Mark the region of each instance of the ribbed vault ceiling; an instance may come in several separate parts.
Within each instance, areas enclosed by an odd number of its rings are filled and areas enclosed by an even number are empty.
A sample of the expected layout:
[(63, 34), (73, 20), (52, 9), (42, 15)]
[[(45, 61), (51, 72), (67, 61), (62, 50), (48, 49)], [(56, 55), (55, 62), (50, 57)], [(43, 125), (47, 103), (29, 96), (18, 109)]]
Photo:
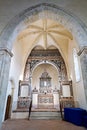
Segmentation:
[(65, 52), (68, 46), (69, 40), (73, 40), (73, 37), (71, 33), (60, 24), (54, 21), (47, 19), (42, 19), (40, 20), (39, 20), (31, 24), (29, 24), (29, 26), (18, 35), (18, 41), (20, 41), (24, 43), (28, 42), (29, 44), (27, 45), (32, 46), (36, 46), (40, 45), (41, 46), (45, 49), (47, 49), (51, 46), (53, 46), (57, 47), (58, 45), (63, 51), (65, 48)]

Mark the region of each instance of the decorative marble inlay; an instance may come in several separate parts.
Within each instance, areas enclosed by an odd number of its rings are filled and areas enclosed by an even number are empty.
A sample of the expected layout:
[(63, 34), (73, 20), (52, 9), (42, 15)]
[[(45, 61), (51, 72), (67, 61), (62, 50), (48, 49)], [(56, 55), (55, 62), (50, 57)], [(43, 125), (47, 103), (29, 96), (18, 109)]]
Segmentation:
[(39, 103), (53, 103), (53, 97), (49, 98), (51, 97), (40, 97), (39, 99)]
[(64, 108), (65, 107), (75, 107), (75, 103), (73, 98), (71, 97), (65, 97), (64, 99), (64, 97), (60, 99), (60, 105), (63, 110)]
[(53, 95), (54, 94), (39, 94), (38, 97), (38, 107), (41, 108), (46, 108), (53, 107), (54, 100)]
[(17, 102), (17, 109), (21, 109), (26, 108), (28, 109), (30, 104), (30, 100), (27, 98), (19, 98)]
[(31, 54), (29, 55), (26, 63), (24, 74), (24, 79), (26, 79), (26, 76), (27, 78), (28, 79), (30, 78), (28, 77), (27, 76), (28, 75), (29, 76), (30, 75), (26, 72), (31, 72), (31, 74), (34, 69), (36, 65), (37, 66), (40, 62), (44, 61), (42, 62), (49, 62), (53, 64), (53, 65), (57, 67), (59, 74), (60, 80), (67, 80), (67, 73), (65, 64), (63, 59), (60, 53), (57, 49), (53, 49), (55, 50), (32, 50)]

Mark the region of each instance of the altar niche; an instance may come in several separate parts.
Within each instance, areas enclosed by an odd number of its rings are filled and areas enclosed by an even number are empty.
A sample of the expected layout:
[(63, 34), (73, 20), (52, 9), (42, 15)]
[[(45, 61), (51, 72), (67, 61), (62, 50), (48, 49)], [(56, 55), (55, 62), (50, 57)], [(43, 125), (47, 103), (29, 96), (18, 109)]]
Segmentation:
[(40, 87), (39, 91), (40, 89), (38, 96), (38, 108), (53, 108), (54, 106), (54, 99), (52, 91), (51, 81), (51, 77), (49, 75), (46, 71), (46, 69), (42, 74), (40, 78)]
[[(27, 59), (24, 72), (24, 78), (22, 78), (26, 81), (29, 81), (30, 85), (32, 89), (32, 108), (35, 109), (40, 108), (38, 109), (47, 108), (57, 108), (55, 109), (59, 110), (59, 84), (60, 84), (59, 82), (60, 80), (64, 81), (68, 80), (67, 73), (67, 71), (65, 63), (63, 58), (60, 53), (58, 49), (54, 48), (55, 49), (45, 49), (47, 50), (41, 49), (38, 45), (38, 48), (35, 47), (31, 52)], [(57, 78), (55, 79), (59, 81), (58, 82), (58, 83), (54, 84), (55, 83), (53, 75), (50, 76), (49, 74), (51, 74), (47, 72), (46, 68), (44, 66), (44, 71), (39, 72), (39, 74), (36, 82), (35, 80), (33, 85), (33, 76), (32, 76), (34, 72), (37, 67), (42, 64), (49, 65), (49, 64), (53, 66), (53, 67), (57, 69), (58, 73), (58, 80)], [(31, 78), (31, 76), (32, 77), (32, 81)], [(32, 86), (34, 85), (35, 87)]]
[(47, 71), (43, 72), (40, 78), (40, 93), (46, 93), (44, 94), (48, 93), (51, 93), (51, 78), (47, 72), (45, 72)]

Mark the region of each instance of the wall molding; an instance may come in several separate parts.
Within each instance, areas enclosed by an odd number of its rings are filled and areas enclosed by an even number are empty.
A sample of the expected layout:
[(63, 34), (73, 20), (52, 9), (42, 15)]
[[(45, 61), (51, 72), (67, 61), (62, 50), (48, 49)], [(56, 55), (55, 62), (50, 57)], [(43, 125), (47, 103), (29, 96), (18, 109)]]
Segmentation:
[(87, 46), (83, 46), (85, 47), (82, 47), (78, 53), (77, 53), (79, 57), (83, 52), (86, 52), (87, 54)]
[(11, 57), (13, 57), (13, 53), (7, 48), (0, 48), (0, 52), (4, 52), (8, 53)]

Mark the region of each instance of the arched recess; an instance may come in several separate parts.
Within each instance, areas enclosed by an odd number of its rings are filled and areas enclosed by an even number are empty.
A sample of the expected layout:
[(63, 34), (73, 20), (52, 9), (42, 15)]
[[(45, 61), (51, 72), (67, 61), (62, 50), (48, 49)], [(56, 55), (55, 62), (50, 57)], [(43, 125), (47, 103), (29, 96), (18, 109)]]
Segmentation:
[[(59, 68), (60, 67), (56, 66), (58, 65), (50, 61), (45, 61), (47, 62), (43, 61), (40, 61), (40, 62), (36, 64), (32, 70), (31, 74), (31, 78), (32, 77), (34, 70), (39, 66), (44, 64), (45, 65), (50, 65), (54, 67), (56, 69), (57, 73), (57, 79), (58, 85), (58, 89), (60, 89), (60, 82), (59, 81), (61, 80), (61, 76)], [(32, 88), (32, 85), (31, 86)]]
[[(48, 18), (49, 19), (56, 21), (62, 25), (68, 30), (72, 33), (73, 36), (76, 40), (79, 48), (79, 52), (85, 45), (86, 47), (87, 38), (86, 33), (87, 35), (87, 29), (82, 21), (67, 11), (53, 4), (43, 3), (42, 3), (27, 9), (22, 12), (18, 15), (13, 18), (4, 29), (0, 37), (0, 50), (4, 49), (5, 50), (11, 55), (11, 53), (10, 53), (12, 49), (14, 41), (15, 41), (18, 35), (22, 30), (26, 29), (29, 24), (40, 19)], [(25, 58), (24, 64), (26, 63), (27, 57), (31, 51), (35, 46), (36, 45), (32, 45), (31, 50), (28, 51)], [(60, 51), (61, 52), (60, 48), (57, 45), (57, 47)], [(65, 60), (66, 67), (68, 65)], [(63, 54), (61, 53), (63, 57), (64, 58)], [(68, 66), (67, 69), (68, 71)]]
[[(55, 67), (56, 68), (59, 75), (58, 74), (59, 78), (58, 76), (59, 81), (62, 80), (68, 80), (68, 74), (65, 62), (61, 54), (57, 48), (53, 49), (55, 50), (50, 49), (46, 50), (42, 49), (44, 50), (35, 50), (35, 47), (31, 52), (26, 61), (25, 67), (24, 70), (24, 75), (23, 73), (24, 77), (23, 75), (24, 78), (22, 78), (26, 81), (29, 81), (29, 78), (32, 77), (32, 74), (34, 70), (38, 65), (45, 64), (49, 64)], [(37, 47), (39, 47), (38, 45)]]
[[(67, 69), (68, 79), (70, 74), (69, 72), (69, 65), (68, 65), (68, 62), (62, 50), (61, 50), (60, 46), (58, 44), (53, 45), (54, 47), (59, 50), (60, 53), (65, 63), (66, 66), (66, 69)], [(34, 46), (33, 45), (30, 51), (30, 47), (25, 55), (24, 63), (23, 64), (24, 67), (25, 67), (26, 61), (27, 61), (28, 56), (30, 55), (31, 52), (34, 48), (37, 47), (38, 45), (34, 45)], [(24, 68), (23, 68), (23, 72), (22, 73), (24, 73)], [(41, 46), (44, 49), (44, 47), (43, 46)], [(39, 45), (40, 46), (40, 45)], [(48, 49), (48, 48), (47, 48)]]
[(57, 73), (59, 73), (59, 69), (55, 64), (50, 61), (51, 62), (47, 61), (46, 62), (44, 61), (40, 61), (40, 62), (36, 64), (34, 68), (33, 68), (31, 73), (32, 75), (37, 66), (41, 65), (42, 64), (49, 64), (53, 66), (54, 66), (57, 71)]
[[(31, 76), (32, 77), (31, 80), (31, 89), (35, 89), (33, 88), (37, 86), (37, 87), (41, 87), (39, 85), (39, 81), (41, 74), (45, 72), (49, 73), (50, 77), (51, 75), (52, 81), (53, 82), (55, 83), (53, 84), (54, 83), (51, 84), (54, 89), (56, 85), (57, 90), (58, 89), (60, 89), (60, 84), (59, 80), (60, 82), (59, 75), (59, 71), (57, 67), (56, 68), (56, 64), (55, 66), (54, 64), (50, 62), (45, 62), (47, 63), (43, 62), (38, 62), (40, 63), (36, 64), (32, 71)], [(33, 83), (34, 81), (35, 83), (34, 84), (36, 85), (33, 85)], [(55, 82), (56, 80), (56, 84)]]
[[(56, 21), (62, 25), (68, 30), (72, 33), (73, 37), (75, 38), (79, 48), (79, 52), (85, 45), (86, 47), (87, 39), (87, 29), (83, 22), (79, 19), (67, 11), (53, 4), (43, 3), (42, 3), (27, 9), (22, 12), (18, 15), (13, 18), (4, 29), (0, 37), (0, 50), (4, 49), (6, 51), (11, 55), (11, 53), (10, 53), (13, 47), (14, 42), (16, 39), (18, 35), (22, 30), (26, 29), (29, 24), (40, 19), (48, 18), (49, 19)], [(32, 45), (31, 50), (30, 49), (26, 55), (24, 64), (26, 63), (27, 57), (31, 51), (35, 46), (36, 45)], [(61, 52), (60, 48), (57, 45), (57, 47), (60, 51)], [(66, 66), (68, 66), (68, 65), (65, 61)], [(63, 54), (61, 53), (63, 57), (64, 58)], [(68, 71), (68, 68), (67, 69)]]

